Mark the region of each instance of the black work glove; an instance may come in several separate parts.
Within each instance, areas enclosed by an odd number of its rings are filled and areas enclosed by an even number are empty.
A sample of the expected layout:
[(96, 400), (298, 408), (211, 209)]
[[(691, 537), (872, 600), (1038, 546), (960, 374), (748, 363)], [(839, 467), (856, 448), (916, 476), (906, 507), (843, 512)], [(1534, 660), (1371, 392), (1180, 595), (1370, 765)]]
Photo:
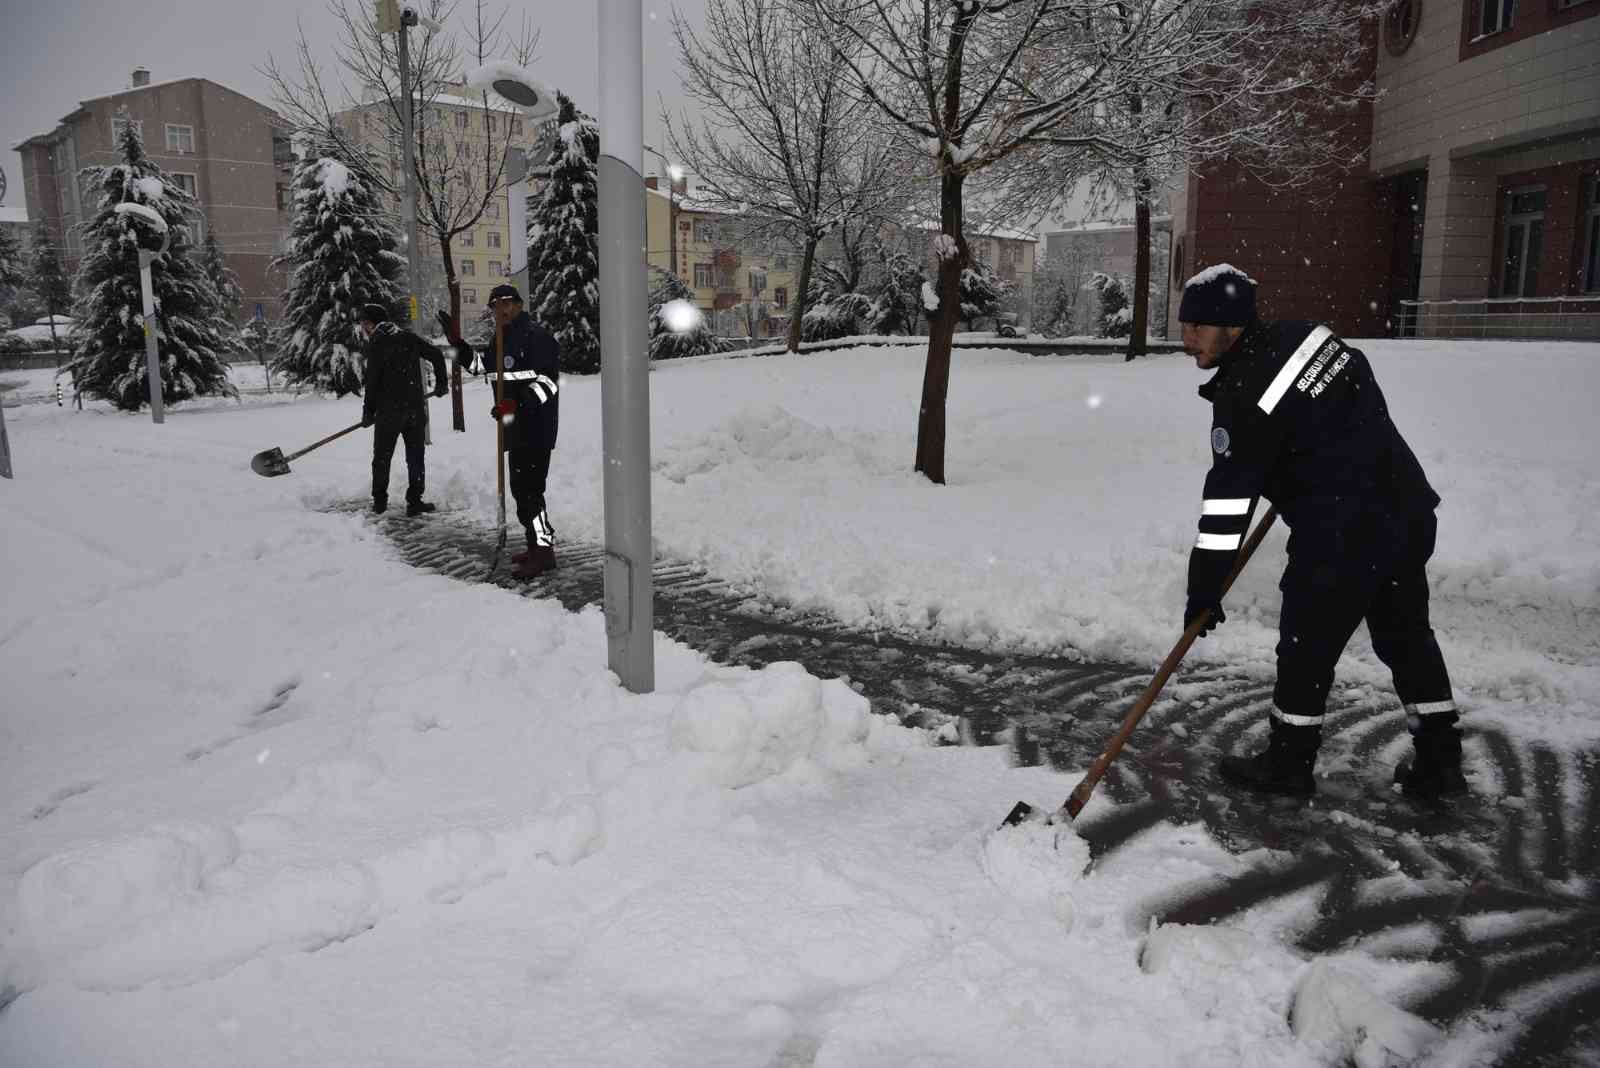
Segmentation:
[(1190, 599), (1187, 604), (1185, 612), (1184, 623), (1185, 630), (1202, 613), (1209, 610), (1209, 617), (1198, 633), (1198, 637), (1204, 637), (1213, 629), (1226, 622), (1226, 614), (1219, 602)]
[(375, 423), (375, 416), (371, 413), (367, 412), (363, 412), (361, 423), (361, 427), (372, 427)]

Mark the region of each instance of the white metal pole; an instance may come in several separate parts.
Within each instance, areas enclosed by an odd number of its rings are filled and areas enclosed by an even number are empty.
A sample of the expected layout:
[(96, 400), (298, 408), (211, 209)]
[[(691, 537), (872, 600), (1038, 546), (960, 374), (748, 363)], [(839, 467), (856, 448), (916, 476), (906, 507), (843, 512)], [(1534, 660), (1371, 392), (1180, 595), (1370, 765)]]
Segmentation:
[(641, 159), (643, 124), (642, 0), (598, 0), (600, 90), (598, 115), (601, 149), (598, 170), (599, 255), (604, 516), (605, 538), (604, 598), (608, 640), (608, 664), (629, 691), (642, 694), (654, 690), (649, 401), (646, 318), (645, 211)]
[(155, 326), (155, 313), (151, 267), (154, 255), (140, 248), (138, 255), (147, 363), (147, 373), (151, 412), (154, 424), (164, 424), (164, 412), (159, 352)]

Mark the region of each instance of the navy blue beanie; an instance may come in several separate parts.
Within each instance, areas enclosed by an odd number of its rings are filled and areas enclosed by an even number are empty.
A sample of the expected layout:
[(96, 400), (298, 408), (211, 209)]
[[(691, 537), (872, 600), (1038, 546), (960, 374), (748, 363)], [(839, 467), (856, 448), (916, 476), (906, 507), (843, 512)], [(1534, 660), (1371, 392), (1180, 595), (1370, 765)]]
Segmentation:
[(1184, 323), (1205, 324), (1224, 326), (1246, 326), (1256, 320), (1256, 283), (1242, 271), (1226, 263), (1205, 268), (1186, 282), (1180, 304), (1179, 321)]

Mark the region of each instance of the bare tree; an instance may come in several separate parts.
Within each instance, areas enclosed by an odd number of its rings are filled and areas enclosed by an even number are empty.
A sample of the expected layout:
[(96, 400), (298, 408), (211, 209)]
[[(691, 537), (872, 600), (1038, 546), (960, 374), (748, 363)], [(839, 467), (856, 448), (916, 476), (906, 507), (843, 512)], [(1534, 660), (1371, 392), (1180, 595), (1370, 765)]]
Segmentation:
[[(516, 108), (486, 92), (471, 93), (464, 88), (465, 63), (481, 65), (497, 59), (527, 66), (537, 47), (539, 35), (525, 20), (514, 32), (507, 27), (508, 8), (491, 13), (483, 0), (475, 0), (465, 18), (464, 47), (452, 33), (419, 28), (412, 34), (410, 99), (400, 89), (396, 37), (378, 30), (371, 5), (358, 0), (330, 0), (329, 7), (340, 28), (335, 50), (338, 72), (332, 77), (319, 67), (303, 29), (296, 46), (297, 72), (289, 73), (271, 58), (262, 71), (273, 83), (277, 106), (296, 132), (329, 144), (365, 182), (397, 201), (404, 194), (402, 108), (409, 108), (413, 119), (419, 226), (439, 248), (451, 317), (460, 327), (460, 285), (454, 260), (454, 240), (480, 223), (505, 192), (507, 151), (521, 134), (524, 122)], [(424, 13), (436, 24), (447, 25), (457, 13), (454, 0), (423, 0)], [(413, 289), (421, 294), (420, 280), (412, 280)], [(524, 235), (512, 234), (511, 242), (524, 241)]]
[[(1377, 94), (1371, 76), (1372, 52), (1363, 42), (1390, 0), (1258, 0), (1246, 6), (1212, 0), (1112, 0), (1091, 24), (1096, 48), (1111, 59), (1131, 35), (1140, 41), (1133, 61), (1110, 66), (1115, 89), (1086, 120), (1102, 133), (1094, 142), (1090, 178), (1099, 201), (1132, 202), (1135, 226), (1135, 271), (1128, 359), (1145, 353), (1150, 309), (1152, 205), (1164, 180), (1226, 160), (1275, 190), (1313, 197), (1329, 175), (1354, 169), (1365, 160), (1355, 121)], [(1057, 198), (1070, 178), (1084, 173), (1086, 158), (1077, 145), (1047, 150), (1021, 175), (1017, 187), (1033, 200)], [(1153, 17), (1165, 10), (1180, 15), (1167, 24), (1184, 27), (1180, 35), (1152, 31)]]
[(845, 35), (809, 25), (789, 0), (707, 0), (703, 30), (697, 30), (675, 11), (672, 26), (685, 72), (684, 92), (700, 106), (700, 120), (662, 114), (671, 148), (701, 181), (703, 198), (738, 214), (750, 236), (801, 250), (801, 266), (787, 340), (789, 350), (797, 351), (819, 242), (848, 221), (861, 222), (888, 187), (890, 168), (863, 101), (849, 92), (849, 72), (836, 61), (836, 55), (853, 47)]
[(1054, 143), (1090, 147), (1102, 132), (1077, 120), (1093, 111), (1114, 87), (1113, 68), (1137, 46), (1135, 37), (1113, 43), (1109, 55), (1099, 50), (1092, 23), (1101, 16), (1107, 0), (800, 0), (815, 24), (852, 45), (836, 51), (837, 61), (850, 68), (856, 87), (909, 144), (933, 158), (939, 181), (939, 234), (933, 243), (939, 266), (919, 418), (915, 468), (935, 483), (944, 483), (945, 415), (952, 341), (960, 314), (960, 272), (971, 263), (964, 230), (964, 187), (967, 177), (997, 165), (1025, 148)]

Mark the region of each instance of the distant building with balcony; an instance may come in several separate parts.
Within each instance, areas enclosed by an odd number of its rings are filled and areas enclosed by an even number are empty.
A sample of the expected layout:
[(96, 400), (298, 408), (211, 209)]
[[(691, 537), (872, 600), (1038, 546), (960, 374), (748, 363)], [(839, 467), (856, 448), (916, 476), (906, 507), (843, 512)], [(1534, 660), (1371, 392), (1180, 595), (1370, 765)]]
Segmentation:
[(83, 254), (82, 228), (98, 209), (97, 192), (82, 179), (83, 168), (114, 164), (122, 159), (118, 143), (125, 120), (141, 132), (147, 156), (199, 200), (205, 215), (196, 242), (204, 238), (203, 226), (210, 225), (230, 268), (237, 274), (244, 294), (241, 316), (275, 319), (280, 315), (284, 278), (270, 266), (287, 236), (292, 159), (288, 127), (272, 108), (205, 78), (191, 78), (152, 84), (149, 70), (137, 68), (127, 90), (82, 101), (49, 132), (30, 137), (14, 148), (21, 154), (27, 215), (44, 222), (52, 238), (63, 247), (66, 270), (75, 273)]

